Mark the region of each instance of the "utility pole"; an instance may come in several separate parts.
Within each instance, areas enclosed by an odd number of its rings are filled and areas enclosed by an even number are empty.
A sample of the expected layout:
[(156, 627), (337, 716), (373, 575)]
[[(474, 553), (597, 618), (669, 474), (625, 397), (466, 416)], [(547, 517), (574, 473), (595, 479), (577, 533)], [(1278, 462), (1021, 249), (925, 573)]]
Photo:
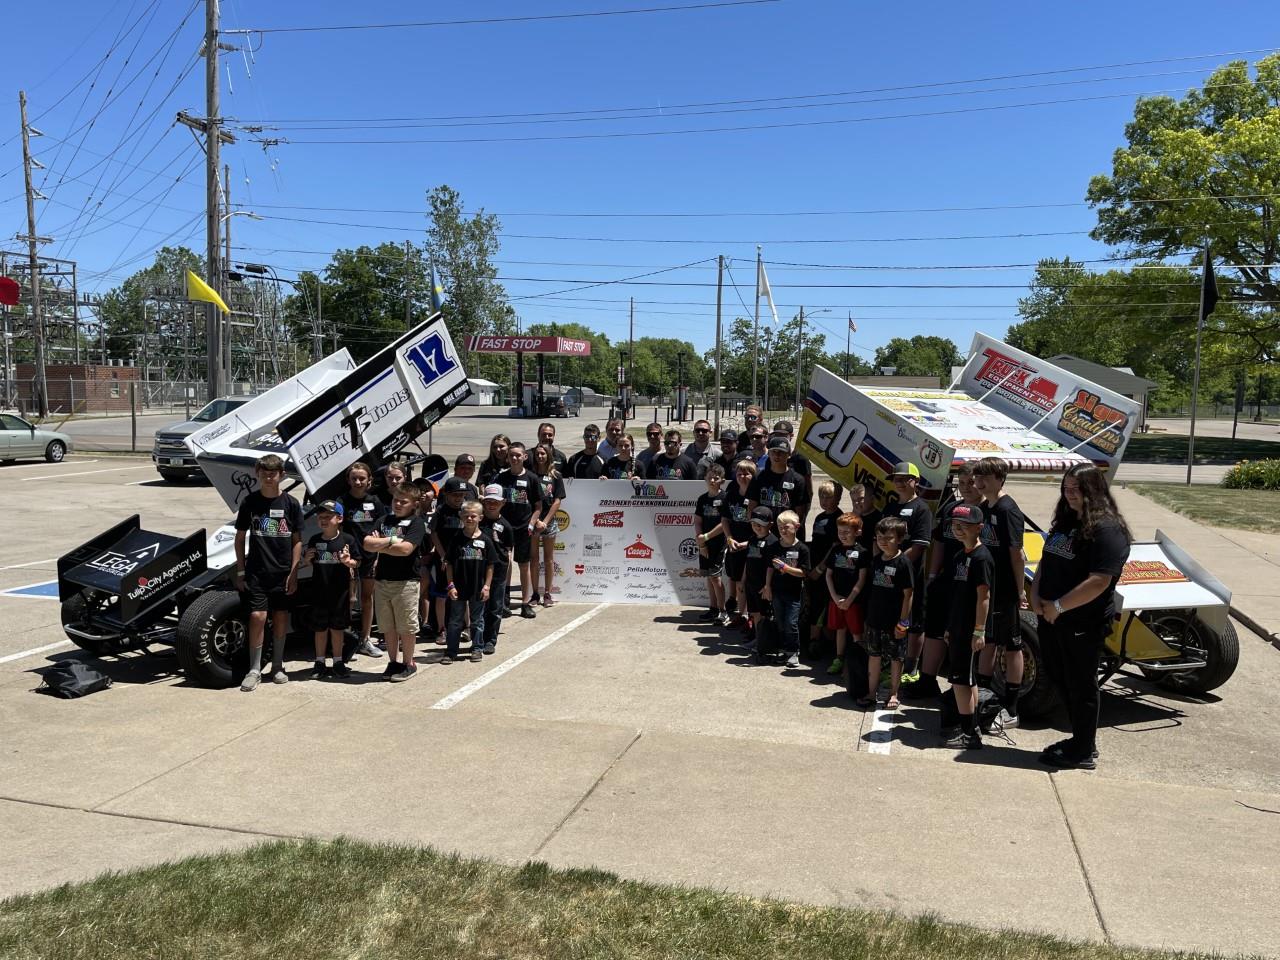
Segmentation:
[(713, 425), (713, 435), (716, 441), (719, 441), (720, 427), (719, 421), (721, 406), (721, 377), (722, 317), (722, 301), (724, 262), (724, 255), (719, 255), (718, 260), (716, 318), (716, 354), (715, 386), (716, 406)]
[[(206, 116), (204, 122), (206, 162), (206, 281), (214, 291), (223, 290), (220, 260), (219, 197), (220, 113), (219, 73), (219, 0), (205, 0), (206, 19), (204, 49), (206, 64)], [(207, 400), (217, 399), (222, 394), (222, 379), (220, 318), (216, 304), (206, 304)]]
[(756, 402), (760, 399), (757, 390), (757, 384), (760, 334), (759, 325), (760, 278), (762, 267), (762, 247), (757, 244), (757, 268), (754, 313), (754, 336), (752, 350), (753, 366), (751, 402)]
[(630, 297), (629, 324), (629, 344), (625, 376), (626, 380), (626, 396), (624, 400), (624, 419), (634, 391), (633, 373), (635, 352), (634, 347), (634, 297)]
[(799, 417), (801, 397), (802, 355), (803, 343), (804, 321), (804, 308), (802, 304), (799, 311), (799, 328), (797, 342), (796, 378), (795, 401), (796, 417)]
[[(229, 165), (223, 164), (222, 196), (224, 208), (225, 257), (221, 265), (221, 276), (223, 280), (222, 293), (224, 299), (230, 307), (231, 229), (231, 210)], [(225, 328), (225, 335), (223, 339), (224, 382), (229, 393), (232, 389), (233, 375), (232, 345), (234, 334), (232, 316), (228, 315), (222, 319)]]
[(45, 348), (45, 329), (41, 306), (40, 287), (41, 283), (34, 202), (37, 192), (33, 185), (32, 175), (33, 161), (30, 149), (31, 130), (27, 118), (27, 103), (25, 91), (19, 91), (28, 232), (27, 239), (29, 252), (31, 293), (30, 298), (33, 337), (35, 344), (35, 376), (33, 384), (34, 398), (41, 418), (47, 417), (49, 412), (47, 390)]
[(411, 280), (410, 259), (411, 243), (407, 238), (404, 242), (405, 256), (404, 260), (405, 264), (405, 275), (404, 298), (405, 322), (406, 330), (411, 329), (412, 325), (411, 310)]

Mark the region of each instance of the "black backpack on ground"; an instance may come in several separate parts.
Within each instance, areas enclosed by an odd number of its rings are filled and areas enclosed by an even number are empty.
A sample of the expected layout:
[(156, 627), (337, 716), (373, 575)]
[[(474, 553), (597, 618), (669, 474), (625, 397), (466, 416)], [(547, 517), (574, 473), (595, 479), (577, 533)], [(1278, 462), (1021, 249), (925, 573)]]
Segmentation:
[[(982, 733), (990, 733), (1002, 706), (1000, 699), (994, 692), (986, 688), (979, 688), (975, 717), (976, 724)], [(959, 713), (953, 692), (945, 691), (940, 698), (940, 724), (943, 729), (960, 726)]]
[(36, 691), (52, 696), (64, 699), (76, 699), (101, 690), (111, 688), (112, 679), (95, 668), (77, 660), (65, 660), (57, 663), (44, 673), (42, 685)]

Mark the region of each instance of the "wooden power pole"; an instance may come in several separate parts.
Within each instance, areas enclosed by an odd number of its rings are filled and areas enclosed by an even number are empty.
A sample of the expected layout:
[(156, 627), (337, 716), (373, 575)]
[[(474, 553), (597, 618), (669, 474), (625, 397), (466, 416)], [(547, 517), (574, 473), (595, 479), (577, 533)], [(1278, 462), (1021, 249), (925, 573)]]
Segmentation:
[(38, 250), (40, 239), (37, 235), (34, 202), (37, 194), (32, 179), (33, 160), (30, 148), (30, 138), (32, 131), (27, 120), (27, 103), (25, 91), (19, 91), (28, 234), (24, 239), (28, 242), (31, 293), (30, 298), (33, 337), (35, 345), (35, 374), (33, 382), (33, 399), (42, 418), (49, 415), (47, 382), (46, 378), (45, 329), (41, 305), (41, 281)]

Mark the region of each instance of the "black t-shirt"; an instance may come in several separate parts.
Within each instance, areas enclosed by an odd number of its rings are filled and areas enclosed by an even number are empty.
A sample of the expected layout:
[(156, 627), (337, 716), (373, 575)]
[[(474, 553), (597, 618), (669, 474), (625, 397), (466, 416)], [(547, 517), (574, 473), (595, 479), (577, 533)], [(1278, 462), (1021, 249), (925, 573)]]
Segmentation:
[(283, 493), (269, 499), (259, 491), (253, 491), (241, 502), (235, 522), (235, 530), (249, 533), (246, 551), (246, 574), (284, 580), (291, 568), (293, 543), (301, 538), (303, 516), (300, 504), (290, 495)]
[(375, 578), (381, 581), (405, 581), (418, 579), (416, 551), (422, 546), (426, 538), (426, 527), (422, 518), (416, 515), (400, 518), (388, 513), (381, 521), (378, 535), (384, 537), (395, 536), (401, 540), (411, 543), (415, 547), (415, 551), (406, 556), (398, 556), (385, 553), (377, 554)]
[(822, 560), (828, 555), (832, 546), (837, 540), (837, 521), (842, 515), (842, 510), (821, 511), (813, 520), (808, 543), (810, 548), (811, 556)]
[(1086, 626), (1096, 625), (1113, 615), (1114, 587), (1129, 556), (1129, 541), (1122, 528), (1114, 522), (1104, 520), (1097, 525), (1091, 538), (1087, 537), (1076, 519), (1064, 526), (1052, 528), (1046, 538), (1039, 567), (1040, 575), (1039, 595), (1042, 601), (1049, 603), (1064, 596), (1094, 573), (1105, 573), (1111, 577), (1106, 589), (1090, 603), (1063, 613), (1057, 622)]
[[(511, 524), (502, 517), (492, 520), (487, 517), (481, 517), (481, 528), (489, 538), (495, 549), (494, 562), (495, 570), (504, 570), (509, 566), (511, 554), (514, 547), (514, 538)], [(495, 583), (498, 576), (495, 572)]]
[(567, 462), (567, 456), (558, 448), (552, 446), (551, 449), (552, 461), (557, 469), (563, 468)]
[[(807, 574), (811, 568), (810, 551), (803, 541), (797, 540), (789, 546), (776, 539), (764, 551), (770, 566), (775, 558), (781, 558), (787, 566), (798, 567)], [(773, 568), (773, 574), (771, 582), (773, 595), (786, 598), (797, 599), (802, 595), (806, 577), (797, 577)]]
[(956, 537), (952, 528), (952, 514), (956, 506), (965, 502), (959, 499), (955, 499), (948, 502), (939, 509), (932, 532), (932, 539), (935, 544), (933, 549), (940, 552), (941, 560), (937, 579), (929, 586), (931, 590), (935, 584), (945, 590), (949, 588), (953, 563), (957, 555), (963, 551), (963, 542)]
[(880, 509), (874, 509), (869, 513), (861, 515), (863, 523), (862, 530), (858, 537), (858, 542), (870, 551), (876, 550), (875, 531), (876, 527), (885, 514)]
[(914, 568), (903, 550), (892, 559), (878, 557), (873, 560), (870, 567), (866, 626), (882, 630), (892, 630), (901, 618), (904, 592), (915, 587)]
[[(557, 471), (553, 471), (551, 474), (539, 477), (543, 495), (538, 515), (542, 515), (556, 501), (563, 501), (566, 495), (566, 488), (562, 475)], [(552, 517), (546, 517), (548, 523)]]
[(736, 482), (729, 486), (725, 493), (722, 505), (722, 518), (728, 522), (728, 533), (735, 541), (742, 542), (750, 539), (752, 534), (747, 503), (747, 495), (740, 492), (740, 486)]
[(948, 626), (951, 643), (965, 643), (970, 641), (975, 627), (979, 586), (992, 587), (996, 563), (990, 551), (980, 542), (971, 552), (965, 552), (962, 546), (940, 573), (939, 580), (944, 578), (948, 581), (949, 599)]
[[(695, 514), (701, 518), (701, 533), (705, 534), (722, 522), (722, 511), (727, 497), (724, 491), (713, 495), (709, 491), (702, 494), (695, 503)], [(705, 541), (706, 547), (713, 552), (723, 547), (725, 543), (723, 532)]]
[(647, 479), (666, 480), (695, 479), (696, 471), (696, 465), (692, 459), (682, 453), (673, 458), (668, 456), (664, 453), (659, 453), (652, 458), (647, 469)]
[(791, 510), (799, 513), (807, 503), (806, 486), (803, 477), (790, 468), (780, 474), (766, 468), (758, 473), (749, 487), (747, 498), (773, 510), (775, 521), (780, 511)]
[(345, 546), (351, 558), (359, 561), (361, 557), (359, 542), (349, 533), (340, 531), (337, 537), (327, 541), (321, 532), (310, 537), (305, 550), (316, 550), (316, 555), (312, 561), (311, 590), (318, 598), (332, 599), (335, 594), (348, 592), (353, 576), (357, 571), (347, 567), (341, 560), (341, 552)]
[(536, 510), (540, 509), (542, 497), (542, 487), (536, 475), (527, 469), (518, 476), (507, 470), (497, 476), (495, 483), (503, 487), (505, 499), (502, 514), (512, 525), (518, 537), (522, 530), (527, 535), (529, 523)]
[(566, 472), (575, 479), (598, 479), (605, 470), (605, 460), (598, 453), (588, 454), (584, 450), (576, 453), (566, 462)]
[(644, 478), (645, 470), (634, 456), (630, 459), (624, 460), (617, 456), (613, 456), (604, 464), (603, 475), (609, 479), (629, 479), (636, 474)]
[(846, 598), (856, 586), (861, 571), (869, 566), (871, 559), (871, 551), (856, 541), (851, 547), (836, 541), (830, 549), (824, 561), (825, 566), (832, 574), (832, 578), (837, 594)]
[[(992, 605), (1004, 608), (1010, 605), (1018, 595), (1018, 585), (1010, 561), (1010, 549), (1022, 547), (1024, 536), (1024, 515), (1011, 496), (1001, 495), (995, 504), (982, 506), (987, 515), (987, 523), (982, 530), (982, 543), (988, 547), (995, 562), (995, 573), (992, 588)], [(1025, 573), (1019, 568), (1018, 577), (1023, 577)]]
[(907, 525), (907, 536), (900, 547), (904, 553), (913, 545), (923, 545), (925, 549), (913, 566), (914, 585), (923, 589), (925, 578), (925, 559), (932, 535), (933, 523), (932, 513), (923, 499), (918, 496), (908, 504), (897, 503), (886, 507), (885, 516), (895, 516), (903, 520)]
[[(427, 523), (427, 528), (438, 540), (442, 550), (447, 548), (462, 526), (461, 513), (461, 508), (453, 508), (444, 502), (439, 502)], [(424, 552), (429, 552), (431, 544), (424, 541)]]
[(344, 512), (342, 528), (344, 532), (351, 534), (358, 544), (363, 543), (364, 538), (376, 530), (379, 522), (388, 509), (385, 503), (371, 491), (357, 497), (348, 492), (340, 497)]
[(497, 477), (508, 468), (504, 466), (487, 459), (477, 466), (476, 477), (477, 481), (481, 486), (496, 482)]
[(752, 589), (758, 592), (764, 586), (769, 565), (768, 557), (773, 545), (778, 543), (778, 538), (771, 533), (762, 538), (752, 535), (747, 541), (744, 579), (748, 589)]
[(479, 600), (485, 581), (486, 570), (494, 565), (494, 545), (482, 530), (477, 529), (474, 538), (459, 530), (446, 547), (446, 559), (460, 600)]

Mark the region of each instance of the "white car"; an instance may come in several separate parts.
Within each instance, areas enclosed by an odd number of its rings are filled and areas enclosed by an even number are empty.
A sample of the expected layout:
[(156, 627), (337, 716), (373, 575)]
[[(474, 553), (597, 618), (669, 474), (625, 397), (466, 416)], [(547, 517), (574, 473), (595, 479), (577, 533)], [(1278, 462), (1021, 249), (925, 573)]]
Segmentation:
[(11, 462), (18, 459), (33, 459), (42, 458), (50, 462), (61, 462), (72, 449), (71, 437), (64, 433), (39, 428), (16, 414), (0, 413), (0, 462)]

